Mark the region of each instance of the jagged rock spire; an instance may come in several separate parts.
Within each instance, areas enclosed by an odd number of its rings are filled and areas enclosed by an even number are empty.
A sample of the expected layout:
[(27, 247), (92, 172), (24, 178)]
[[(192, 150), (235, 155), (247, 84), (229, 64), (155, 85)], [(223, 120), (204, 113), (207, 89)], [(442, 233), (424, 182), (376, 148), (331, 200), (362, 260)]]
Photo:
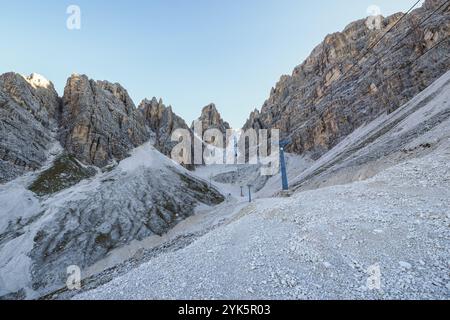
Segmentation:
[[(359, 20), (350, 24), (342, 31), (327, 36), (324, 41), (313, 50), (309, 57), (288, 76), (282, 76), (259, 112), (252, 112), (244, 128), (267, 129), (280, 129), (282, 138), (290, 136), (292, 143), (287, 150), (297, 153), (311, 153), (313, 157), (319, 157), (364, 123), (372, 120), (384, 112), (390, 112), (405, 103), (428, 86), (450, 68), (450, 62), (447, 58), (450, 47), (450, 42), (441, 43), (420, 60), (416, 59), (423, 53), (433, 47), (440, 41), (449, 36), (450, 20), (443, 8), (431, 15), (444, 2), (437, 0), (427, 0), (422, 8), (416, 9), (399, 22), (383, 40), (365, 56), (364, 60), (359, 61), (359, 57), (404, 15), (399, 13), (383, 18), (380, 30), (367, 28), (366, 19)], [(417, 22), (423, 20), (430, 17), (425, 23), (419, 26)]]
[[(201, 122), (203, 131), (204, 132), (209, 129), (218, 129), (225, 134), (227, 129), (230, 129), (230, 125), (223, 120), (214, 103), (211, 103), (203, 108), (200, 117), (196, 120)], [(193, 128), (194, 124), (190, 127)]]
[(169, 157), (173, 146), (177, 143), (171, 142), (171, 137), (173, 132), (178, 129), (185, 129), (189, 130), (189, 128), (183, 119), (174, 113), (171, 106), (166, 107), (161, 99), (158, 100), (155, 96), (151, 100), (145, 99), (140, 103), (138, 108), (144, 118), (146, 123), (149, 127), (156, 135), (155, 147)]
[(127, 156), (129, 150), (142, 144), (150, 138), (150, 132), (146, 126), (142, 114), (138, 112), (127, 92), (122, 86), (105, 81), (98, 81), (90, 80), (87, 76), (74, 74), (68, 80), (64, 92), (61, 122), (61, 142), (68, 152), (75, 155), (78, 159), (86, 163), (96, 165), (101, 167), (107, 165), (112, 159), (121, 160)]

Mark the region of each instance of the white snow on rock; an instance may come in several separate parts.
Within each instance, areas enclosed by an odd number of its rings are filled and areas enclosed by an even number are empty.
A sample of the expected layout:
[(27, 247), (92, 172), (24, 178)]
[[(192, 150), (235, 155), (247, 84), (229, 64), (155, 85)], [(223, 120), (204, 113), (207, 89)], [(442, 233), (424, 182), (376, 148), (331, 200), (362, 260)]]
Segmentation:
[(177, 169), (182, 169), (182, 167), (178, 166), (171, 160), (155, 150), (151, 142), (148, 142), (143, 145), (136, 148), (131, 151), (131, 156), (123, 160), (119, 163), (118, 168), (126, 172), (131, 172), (135, 171), (139, 169), (158, 169), (170, 167), (177, 167)]
[(66, 268), (71, 265), (80, 265), (84, 270), (104, 258), (114, 249), (129, 244), (134, 240), (142, 240), (147, 237), (164, 233), (179, 222), (195, 213), (196, 208), (204, 208), (221, 201), (221, 196), (218, 191), (207, 188), (207, 183), (193, 176), (190, 172), (159, 153), (149, 142), (131, 151), (131, 156), (121, 162), (109, 172), (98, 172), (96, 176), (83, 180), (77, 184), (54, 194), (38, 197), (27, 189), (30, 184), (44, 170), (52, 165), (52, 161), (41, 170), (21, 177), (4, 185), (0, 185), (0, 198), (2, 205), (0, 209), (0, 296), (16, 292), (25, 288), (28, 298), (34, 298), (65, 286)]
[(35, 73), (33, 73), (29, 76), (22, 76), (29, 84), (35, 88), (49, 88), (53, 87), (53, 84), (43, 76), (39, 74)]

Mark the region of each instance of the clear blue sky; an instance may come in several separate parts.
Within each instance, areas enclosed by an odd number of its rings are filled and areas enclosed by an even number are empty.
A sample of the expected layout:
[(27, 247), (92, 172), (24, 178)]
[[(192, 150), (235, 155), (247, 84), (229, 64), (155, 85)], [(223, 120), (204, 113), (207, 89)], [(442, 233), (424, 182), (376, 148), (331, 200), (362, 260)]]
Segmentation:
[[(159, 96), (189, 123), (199, 115), (201, 108), (211, 102), (215, 102), (224, 118), (235, 127), (241, 127), (253, 108), (259, 109), (282, 74), (290, 74), (295, 66), (301, 63), (316, 45), (329, 33), (342, 30), (351, 21), (367, 16), (367, 8), (373, 4), (378, 5), (384, 15), (406, 10), (416, 1), (412, 0), (317, 0), (313, 1), (287, 0), (115, 0), (74, 0), (70, 1), (58, 0), (35, 1), (23, 0), (0, 0), (0, 36), (2, 43), (0, 54), (0, 73), (11, 71), (26, 74), (38, 72), (53, 82), (61, 95), (67, 78), (71, 73), (83, 73), (94, 79), (121, 83), (128, 91), (136, 104), (146, 97)], [(66, 28), (66, 7), (72, 4), (80, 5), (82, 15), (81, 30), (71, 31)]]

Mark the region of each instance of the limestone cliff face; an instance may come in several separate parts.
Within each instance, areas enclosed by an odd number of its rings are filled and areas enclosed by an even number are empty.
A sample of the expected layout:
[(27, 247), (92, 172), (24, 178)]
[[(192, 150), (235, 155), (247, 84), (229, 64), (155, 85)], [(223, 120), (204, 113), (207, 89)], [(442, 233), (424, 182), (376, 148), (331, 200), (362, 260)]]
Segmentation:
[(49, 118), (55, 120), (59, 118), (61, 99), (55, 89), (53, 84), (48, 80), (42, 76), (33, 72), (31, 75), (24, 78), (34, 90), (35, 95), (38, 100), (48, 113)]
[[(450, 68), (450, 61), (447, 56), (450, 51), (450, 41), (443, 42), (414, 63), (419, 56), (450, 35), (450, 12), (447, 4), (421, 25), (420, 23), (446, 1), (440, 0), (427, 0), (422, 8), (414, 11), (398, 24), (373, 50), (365, 58), (344, 77), (363, 52), (399, 20), (402, 14), (398, 14), (382, 19), (382, 30), (370, 30), (363, 19), (346, 26), (344, 31), (327, 36), (323, 42), (312, 51), (311, 55), (288, 76), (283, 76), (272, 91), (269, 98), (264, 104), (260, 112), (256, 110), (252, 112), (244, 128), (267, 129), (280, 129), (282, 137), (290, 137), (292, 141), (288, 151), (299, 153), (309, 152), (313, 157), (318, 157), (335, 145), (343, 138), (365, 122), (373, 119), (382, 112), (391, 112), (420, 92)], [(409, 30), (414, 30), (411, 34), (402, 40)]]
[(0, 76), (0, 184), (8, 181), (28, 171), (40, 168), (47, 159), (49, 150), (54, 142), (52, 131), (56, 129), (56, 120), (59, 110), (60, 100), (51, 82), (36, 74), (26, 77), (13, 73), (7, 73)]
[[(209, 129), (217, 129), (221, 131), (225, 135), (227, 129), (230, 129), (230, 125), (222, 119), (222, 118), (214, 103), (208, 105), (203, 108), (200, 116), (197, 121), (201, 122), (202, 126), (203, 133)], [(194, 124), (192, 124), (191, 128), (194, 129)]]
[(156, 134), (155, 146), (160, 152), (170, 157), (172, 149), (177, 143), (171, 141), (172, 133), (178, 129), (184, 129), (189, 130), (189, 128), (183, 119), (174, 113), (171, 106), (166, 107), (161, 99), (159, 101), (155, 97), (151, 100), (146, 99), (141, 102), (138, 108), (143, 115), (148, 126)]
[(68, 152), (74, 155), (83, 162), (101, 167), (106, 166), (112, 159), (119, 160), (127, 157), (129, 150), (142, 144), (150, 138), (151, 134), (145, 123), (144, 118), (137, 109), (126, 91), (122, 86), (104, 81), (94, 81), (89, 79), (84, 75), (72, 75), (68, 80), (64, 91), (61, 121), (61, 142)]

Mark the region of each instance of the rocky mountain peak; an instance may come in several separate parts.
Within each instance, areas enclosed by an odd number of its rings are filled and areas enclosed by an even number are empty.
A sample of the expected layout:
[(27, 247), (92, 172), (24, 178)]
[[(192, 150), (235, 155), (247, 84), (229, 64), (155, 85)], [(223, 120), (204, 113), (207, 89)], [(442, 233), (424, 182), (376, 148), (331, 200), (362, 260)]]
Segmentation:
[(171, 140), (172, 133), (178, 129), (185, 129), (189, 130), (189, 128), (183, 119), (174, 113), (171, 106), (165, 106), (162, 99), (158, 99), (154, 96), (151, 100), (145, 99), (139, 104), (138, 108), (144, 118), (146, 123), (149, 127), (156, 135), (155, 147), (165, 155), (169, 156), (174, 145), (174, 144)]
[(23, 76), (27, 82), (35, 88), (39, 88), (54, 89), (54, 87), (51, 81), (47, 80), (44, 76), (41, 75), (36, 73), (32, 73), (31, 75), (27, 76)]
[(45, 163), (49, 150), (54, 142), (51, 131), (56, 127), (56, 119), (59, 108), (59, 98), (54, 88), (43, 81), (38, 81), (36, 76), (24, 77), (16, 73), (11, 72), (0, 75), (0, 134), (1, 138), (0, 143), (0, 183), (10, 180), (30, 170), (35, 170)]
[(422, 7), (426, 10), (430, 10), (438, 8), (442, 3), (442, 1), (440, 0), (425, 0), (423, 5)]
[(106, 165), (113, 159), (120, 160), (126, 157), (129, 150), (142, 144), (148, 140), (151, 134), (145, 124), (144, 118), (137, 109), (125, 89), (119, 84), (115, 84), (105, 81), (94, 81), (83, 75), (74, 74), (68, 80), (64, 91), (61, 121), (61, 143), (69, 152), (85, 163), (92, 164), (102, 167)]
[[(222, 119), (222, 118), (214, 103), (211, 103), (203, 108), (200, 116), (197, 121), (199, 121), (202, 123), (202, 127), (203, 131), (204, 132), (209, 129), (218, 129), (223, 133), (225, 133), (227, 129), (230, 129), (230, 125)], [(193, 129), (193, 124), (192, 127)]]
[[(272, 90), (260, 113), (252, 112), (243, 128), (268, 129), (280, 129), (282, 138), (290, 137), (292, 142), (287, 150), (297, 153), (311, 153), (311, 157), (319, 157), (364, 123), (372, 120), (381, 113), (393, 111), (419, 93), (443, 74), (450, 66), (447, 55), (450, 50), (450, 43), (443, 42), (421, 59), (421, 55), (444, 39), (449, 36), (450, 24), (448, 13), (448, 6), (435, 12), (445, 1), (427, 0), (422, 7), (413, 11), (403, 19), (399, 21), (403, 14), (399, 13), (382, 19), (380, 30), (367, 28), (365, 18), (349, 24), (343, 31), (329, 35), (316, 47), (302, 64), (296, 67), (291, 76), (283, 76)], [(399, 23), (373, 48), (369, 48), (398, 21)], [(371, 51), (362, 60), (360, 53)], [(426, 19), (426, 23), (419, 24)]]
[(58, 95), (52, 84), (44, 78), (29, 77), (25, 77), (17, 73), (10, 72), (0, 76), (1, 86), (2, 91), (12, 99), (35, 116), (38, 120), (46, 125), (54, 119), (59, 106), (59, 100)]
[(145, 99), (139, 104), (138, 108), (143, 114), (145, 118), (149, 123), (151, 127), (155, 129), (159, 127), (159, 123), (162, 118), (163, 114), (167, 108), (161, 99), (158, 100), (155, 96), (151, 100)]
[(124, 105), (126, 109), (125, 110), (129, 113), (133, 112), (136, 108), (135, 104), (134, 103), (130, 97), (126, 89), (121, 86), (120, 84), (116, 83), (111, 83), (107, 81), (97, 81), (98, 86), (104, 90), (108, 91), (110, 93), (116, 98)]
[(61, 99), (56, 91), (52, 82), (48, 80), (43, 76), (36, 73), (32, 73), (32, 74), (24, 78), (33, 88), (42, 105), (46, 108), (49, 114), (50, 118), (54, 119), (58, 119), (60, 110)]

